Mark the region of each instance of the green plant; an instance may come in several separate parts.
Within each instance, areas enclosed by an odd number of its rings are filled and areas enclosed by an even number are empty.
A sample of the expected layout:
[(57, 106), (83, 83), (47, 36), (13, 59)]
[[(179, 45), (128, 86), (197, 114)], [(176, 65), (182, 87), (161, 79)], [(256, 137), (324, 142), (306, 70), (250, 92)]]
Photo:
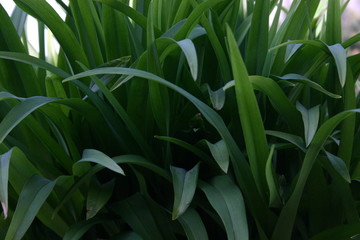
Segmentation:
[[(289, 10), (282, 7), (283, 1), (195, 0), (147, 0), (95, 0), (70, 1), (69, 6), (57, 0), (67, 14), (64, 22), (45, 0), (14, 0), (18, 7), (10, 18), (0, 4), (0, 116), (2, 120), (0, 124), (0, 195), (5, 221), (0, 221), (0, 235), (2, 239), (230, 239), (349, 239), (360, 233), (359, 211), (360, 143), (359, 120), (355, 113), (359, 111), (359, 95), (355, 95), (355, 83), (360, 73), (359, 54), (347, 57), (345, 50), (360, 40), (360, 34), (341, 42), (341, 14), (349, 1), (294, 0)], [(28, 13), (39, 20), (40, 30), (39, 57), (30, 57), (22, 20)], [(61, 47), (54, 65), (45, 61), (44, 25), (51, 30)], [(271, 12), (275, 13), (273, 20), (268, 20)], [(280, 23), (280, 13), (287, 15)]]

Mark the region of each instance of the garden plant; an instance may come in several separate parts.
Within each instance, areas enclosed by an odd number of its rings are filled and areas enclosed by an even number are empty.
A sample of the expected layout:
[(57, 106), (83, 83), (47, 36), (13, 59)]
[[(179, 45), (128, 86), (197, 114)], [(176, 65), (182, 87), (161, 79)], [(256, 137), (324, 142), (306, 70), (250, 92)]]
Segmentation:
[[(280, 0), (84, 0), (56, 1), (66, 14), (64, 21), (46, 0), (14, 0), (16, 7), (10, 17), (0, 3), (0, 196), (2, 210), (0, 225), (0, 239), (11, 240), (85, 239), (172, 240), (182, 239), (199, 240), (213, 239), (246, 240), (341, 240), (360, 239), (360, 144), (358, 79), (360, 72), (360, 54), (348, 55), (348, 50), (360, 40), (360, 33), (342, 41), (341, 16), (350, 0), (294, 0), (287, 9)], [(27, 40), (31, 33), (24, 28), (28, 15), (37, 19), (39, 32), (39, 52), (30, 55), (34, 48)], [(45, 29), (49, 29), (60, 46), (59, 52), (46, 54)]]

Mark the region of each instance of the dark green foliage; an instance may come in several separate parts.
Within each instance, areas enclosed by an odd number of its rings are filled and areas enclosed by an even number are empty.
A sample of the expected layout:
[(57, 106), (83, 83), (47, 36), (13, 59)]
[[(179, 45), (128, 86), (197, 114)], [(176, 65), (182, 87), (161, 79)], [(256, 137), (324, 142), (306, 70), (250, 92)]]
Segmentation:
[[(159, 240), (254, 239), (269, 240), (332, 239), (336, 240), (355, 239), (360, 233), (359, 221), (360, 157), (359, 96), (355, 90), (360, 71), (360, 54), (347, 57), (346, 50), (360, 40), (360, 34), (341, 43), (341, 14), (346, 3), (342, 1), (295, 0), (289, 9), (283, 8), (281, 0), (209, 0), (205, 1), (157, 0), (70, 0), (69, 6), (57, 0), (67, 13), (65, 22), (45, 0), (15, 0), (18, 7), (10, 18), (0, 4), (0, 195), (4, 219), (0, 221), (0, 239), (140, 239)], [(23, 20), (28, 14), (38, 19), (40, 32), (39, 57), (29, 56)], [(45, 58), (44, 26), (50, 29), (61, 46), (59, 52)], [(280, 13), (286, 16), (280, 23)]]

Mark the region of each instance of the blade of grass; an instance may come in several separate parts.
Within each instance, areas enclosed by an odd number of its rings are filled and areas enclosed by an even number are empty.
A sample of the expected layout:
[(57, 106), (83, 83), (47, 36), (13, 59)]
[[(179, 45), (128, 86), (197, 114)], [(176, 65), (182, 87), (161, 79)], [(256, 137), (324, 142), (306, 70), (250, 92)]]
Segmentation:
[(257, 187), (264, 198), (266, 193), (267, 185), (266, 187), (265, 170), (266, 162), (269, 152), (269, 150), (265, 134), (263, 123), (255, 95), (250, 81), (247, 72), (246, 68), (241, 56), (235, 39), (229, 27), (227, 27), (227, 34), (230, 60), (235, 81), (236, 100), (237, 100), (239, 115), (249, 158), (250, 166), (253, 174), (255, 178)]
[(342, 38), (341, 15), (341, 10), (340, 1), (328, 1), (327, 13), (326, 30), (326, 42), (331, 45), (334, 44), (341, 43)]
[(268, 47), (269, 22), (270, 8), (270, 1), (258, 0), (255, 3), (251, 25), (249, 32), (246, 52), (245, 53), (245, 61), (247, 68), (248, 72), (252, 75), (256, 74), (259, 75), (262, 73), (264, 64), (266, 58)]

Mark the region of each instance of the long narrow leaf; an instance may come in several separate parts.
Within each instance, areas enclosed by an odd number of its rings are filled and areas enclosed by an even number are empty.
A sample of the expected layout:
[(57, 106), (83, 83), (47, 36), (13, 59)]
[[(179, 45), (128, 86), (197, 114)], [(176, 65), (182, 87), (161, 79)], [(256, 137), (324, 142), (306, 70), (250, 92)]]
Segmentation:
[(229, 51), (233, 74), (235, 81), (235, 88), (239, 114), (248, 154), (252, 172), (255, 178), (258, 189), (263, 195), (266, 191), (265, 166), (269, 151), (265, 134), (263, 123), (260, 112), (254, 92), (248, 76), (246, 68), (241, 56), (234, 37), (229, 27), (227, 27), (227, 32)]
[(43, 204), (46, 200), (55, 185), (56, 181), (50, 181), (38, 176), (33, 176), (29, 181), (24, 187), (19, 197), (19, 200), (7, 233), (5, 240), (21, 240), (27, 230), (30, 226), (33, 220)]

